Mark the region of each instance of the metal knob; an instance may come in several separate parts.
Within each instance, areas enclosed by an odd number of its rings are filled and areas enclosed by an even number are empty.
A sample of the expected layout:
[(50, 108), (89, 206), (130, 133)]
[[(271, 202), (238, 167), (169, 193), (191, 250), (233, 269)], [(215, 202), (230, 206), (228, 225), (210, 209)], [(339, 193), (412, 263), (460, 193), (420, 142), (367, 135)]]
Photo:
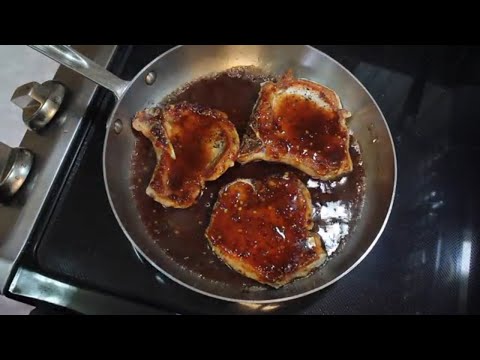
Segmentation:
[(29, 129), (36, 131), (41, 129), (51, 121), (59, 109), (63, 101), (66, 90), (62, 84), (56, 81), (47, 81), (41, 84), (35, 82), (27, 83), (17, 88), (12, 96), (11, 101), (23, 110), (23, 121)]
[(16, 194), (25, 182), (31, 170), (34, 156), (29, 150), (22, 148), (12, 148), (0, 141), (0, 202), (4, 202), (8, 200)]

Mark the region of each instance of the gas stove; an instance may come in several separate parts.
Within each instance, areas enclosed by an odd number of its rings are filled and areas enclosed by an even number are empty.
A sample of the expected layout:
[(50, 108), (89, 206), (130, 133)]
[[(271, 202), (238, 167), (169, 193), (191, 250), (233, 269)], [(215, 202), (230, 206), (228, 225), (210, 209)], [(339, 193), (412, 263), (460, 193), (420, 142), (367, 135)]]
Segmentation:
[[(21, 189), (0, 207), (0, 254), (9, 264), (8, 276), (3, 283), (3, 293), (7, 296), (33, 305), (50, 304), (84, 314), (441, 314), (480, 313), (479, 218), (479, 190), (475, 177), (470, 175), (480, 151), (477, 136), (479, 130), (480, 66), (480, 49), (472, 47), (421, 46), (348, 46), (314, 45), (347, 67), (367, 88), (383, 111), (395, 141), (398, 165), (397, 191), (390, 219), (382, 236), (372, 251), (354, 270), (330, 287), (301, 299), (275, 304), (242, 304), (213, 299), (184, 288), (158, 273), (135, 252), (119, 227), (109, 206), (102, 178), (102, 149), (106, 122), (114, 104), (113, 94), (61, 66), (54, 79), (65, 87), (66, 93), (58, 113), (44, 129), (28, 131), (21, 145), (33, 154), (34, 160), (31, 171)], [(79, 51), (128, 81), (151, 60), (172, 47), (167, 45), (109, 46), (76, 46)]]

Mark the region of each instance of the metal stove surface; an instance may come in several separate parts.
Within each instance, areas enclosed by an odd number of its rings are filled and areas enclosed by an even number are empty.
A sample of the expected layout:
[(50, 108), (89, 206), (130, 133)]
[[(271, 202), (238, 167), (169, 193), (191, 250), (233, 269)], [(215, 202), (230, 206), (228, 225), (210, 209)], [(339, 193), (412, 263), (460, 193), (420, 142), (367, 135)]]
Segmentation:
[[(111, 98), (107, 98), (98, 108), (56, 204), (43, 233), (32, 239), (19, 260), (16, 272), (11, 278), (8, 295), (33, 302), (34, 298), (90, 313), (143, 313), (220, 314), (224, 313), (359, 314), (459, 314), (480, 312), (479, 219), (479, 188), (476, 184), (475, 167), (480, 151), (478, 135), (480, 128), (480, 49), (471, 47), (415, 46), (342, 46), (316, 45), (321, 49), (345, 65), (369, 90), (380, 106), (389, 124), (395, 141), (398, 164), (397, 192), (392, 213), (384, 233), (370, 254), (350, 273), (330, 287), (307, 297), (286, 303), (266, 305), (234, 304), (208, 298), (185, 289), (159, 274), (139, 259), (117, 224), (108, 204), (102, 177), (102, 144)], [(166, 46), (134, 46), (119, 76), (129, 79), (153, 58), (170, 47)], [(94, 294), (105, 294), (101, 301), (92, 300)], [(110, 304), (123, 302), (119, 308)]]

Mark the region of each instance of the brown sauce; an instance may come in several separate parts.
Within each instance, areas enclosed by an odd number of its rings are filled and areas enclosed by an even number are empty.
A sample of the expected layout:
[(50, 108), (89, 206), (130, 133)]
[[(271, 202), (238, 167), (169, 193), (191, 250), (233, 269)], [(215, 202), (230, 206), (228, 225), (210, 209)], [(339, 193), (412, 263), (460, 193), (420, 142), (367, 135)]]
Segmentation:
[(238, 181), (220, 192), (219, 198), (212, 215), (212, 220), (207, 230), (207, 236), (218, 251), (229, 259), (234, 267), (239, 263), (250, 268), (250, 276), (255, 275), (260, 281), (269, 283), (282, 282), (297, 271), (315, 262), (322, 248), (317, 246), (313, 236), (308, 230), (311, 223), (309, 216), (308, 191), (300, 180), (290, 173), (285, 173), (265, 178), (261, 181), (253, 181), (249, 183)]
[[(348, 241), (349, 233), (354, 229), (363, 203), (364, 187), (364, 171), (358, 145), (352, 137), (350, 151), (353, 163), (353, 172), (335, 181), (324, 181), (314, 180), (300, 171), (286, 165), (260, 162), (243, 165), (237, 164), (216, 181), (206, 183), (206, 187), (195, 205), (186, 209), (165, 209), (144, 193), (156, 163), (156, 157), (150, 141), (137, 133), (137, 141), (132, 162), (132, 191), (141, 218), (154, 242), (176, 262), (212, 280), (251, 285), (259, 285), (229, 269), (212, 252), (204, 235), (215, 202), (220, 188), (239, 178), (253, 178), (260, 179), (266, 176), (290, 171), (299, 177), (310, 191), (314, 208), (314, 231), (320, 234), (324, 243), (328, 254), (333, 256), (339, 249), (342, 243)], [(182, 101), (197, 103), (224, 111), (235, 125), (242, 138), (251, 112), (257, 98), (261, 82), (274, 79), (256, 69), (246, 68), (236, 68), (209, 78), (200, 79), (181, 89), (165, 99), (162, 104), (176, 103)]]
[(346, 156), (346, 143), (348, 139), (348, 133), (346, 129), (340, 126), (338, 113), (331, 111), (327, 111), (319, 107), (313, 102), (294, 96), (290, 96), (281, 101), (272, 120), (267, 126), (259, 126), (260, 135), (267, 145), (267, 153), (269, 148), (279, 155), (288, 153), (309, 163), (321, 173), (326, 173), (331, 168), (337, 168)]

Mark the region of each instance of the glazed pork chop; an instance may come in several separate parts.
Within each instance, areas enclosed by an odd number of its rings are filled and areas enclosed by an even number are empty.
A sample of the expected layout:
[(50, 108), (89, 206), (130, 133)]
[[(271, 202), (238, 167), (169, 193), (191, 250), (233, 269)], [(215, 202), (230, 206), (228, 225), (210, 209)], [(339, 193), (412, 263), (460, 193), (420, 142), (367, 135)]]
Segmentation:
[(294, 78), (293, 73), (289, 71), (276, 83), (268, 81), (262, 84), (256, 104), (253, 110), (247, 131), (243, 139), (238, 160), (242, 164), (259, 160), (284, 163), (301, 170), (315, 179), (328, 180), (336, 178), (352, 170), (352, 162), (349, 151), (349, 133), (346, 123), (346, 119), (351, 116), (349, 112), (343, 109), (339, 97), (333, 90), (312, 81)]
[(319, 235), (311, 231), (313, 226), (311, 197), (307, 188), (294, 174), (288, 173), (282, 175), (271, 175), (260, 180), (246, 179), (237, 179), (221, 189), (205, 234), (214, 253), (229, 267), (249, 278), (275, 288), (281, 287), (297, 278), (304, 277), (325, 261), (326, 255)]
[(233, 166), (238, 154), (240, 140), (234, 125), (230, 122), (226, 114), (218, 110), (186, 102), (182, 102), (177, 104), (168, 106), (164, 109), (160, 108), (151, 108), (138, 112), (133, 120), (132, 126), (150, 140), (156, 153), (157, 163), (146, 191), (149, 196), (166, 207), (187, 208), (194, 204), (204, 187), (206, 181), (213, 181), (222, 175), (229, 167)]

